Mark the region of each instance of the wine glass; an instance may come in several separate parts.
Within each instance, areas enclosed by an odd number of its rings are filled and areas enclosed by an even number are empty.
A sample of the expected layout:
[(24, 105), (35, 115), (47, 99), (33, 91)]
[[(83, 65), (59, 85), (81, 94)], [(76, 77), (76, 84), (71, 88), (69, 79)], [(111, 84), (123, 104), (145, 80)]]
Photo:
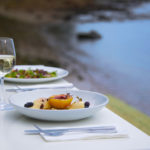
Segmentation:
[(0, 100), (0, 110), (2, 110), (9, 109), (10, 105), (8, 104), (6, 98), (5, 99), (6, 94), (5, 96), (4, 80), (4, 76), (11, 71), (15, 64), (16, 57), (14, 43), (12, 38), (2, 37), (0, 37), (0, 79), (1, 83)]

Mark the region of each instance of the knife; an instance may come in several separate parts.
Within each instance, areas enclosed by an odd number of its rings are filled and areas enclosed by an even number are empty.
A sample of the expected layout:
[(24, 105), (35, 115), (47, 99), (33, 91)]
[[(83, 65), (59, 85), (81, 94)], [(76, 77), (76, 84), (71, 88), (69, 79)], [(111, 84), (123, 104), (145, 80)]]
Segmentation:
[(100, 132), (105, 133), (103, 132), (110, 133), (115, 133), (117, 132), (116, 127), (112, 126), (98, 126), (94, 127), (88, 127), (72, 128), (66, 128), (54, 129), (50, 129), (34, 130), (24, 130), (24, 133), (27, 134), (38, 134), (42, 132), (52, 133), (57, 132), (80, 132), (78, 131), (87, 132), (85, 131), (89, 132), (92, 132), (97, 133), (95, 132)]
[(29, 87), (21, 88), (21, 87), (6, 89), (6, 91), (10, 92), (23, 91), (30, 91), (38, 89), (53, 89), (66, 88), (73, 88), (74, 87), (73, 84), (67, 84), (65, 85), (61, 85), (47, 86), (44, 87), (43, 85), (40, 87), (34, 87), (36, 86), (32, 87), (33, 86)]

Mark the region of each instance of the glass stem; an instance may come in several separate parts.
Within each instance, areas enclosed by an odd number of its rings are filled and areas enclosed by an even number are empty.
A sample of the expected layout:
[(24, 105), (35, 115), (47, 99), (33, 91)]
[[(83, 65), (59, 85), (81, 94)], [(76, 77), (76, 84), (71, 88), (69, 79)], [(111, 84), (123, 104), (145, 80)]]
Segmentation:
[(5, 94), (4, 81), (4, 77), (2, 77), (0, 78), (1, 84), (0, 88), (1, 87), (0, 91), (0, 95), (1, 103), (5, 103), (6, 102), (5, 99)]

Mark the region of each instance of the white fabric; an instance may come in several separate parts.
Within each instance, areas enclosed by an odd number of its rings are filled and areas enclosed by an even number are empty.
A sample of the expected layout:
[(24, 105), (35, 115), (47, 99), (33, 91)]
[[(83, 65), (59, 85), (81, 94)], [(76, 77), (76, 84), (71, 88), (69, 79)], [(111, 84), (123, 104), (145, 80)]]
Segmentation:
[[(50, 136), (43, 133), (40, 133), (41, 137), (46, 141), (51, 142), (68, 141), (79, 140), (88, 140), (101, 139), (105, 139), (120, 138), (126, 138), (128, 137), (128, 133), (124, 130), (122, 128), (121, 130), (118, 126), (117, 131), (116, 133), (93, 133), (77, 132), (72, 132), (68, 133), (70, 132), (63, 134), (65, 135), (57, 136)], [(53, 129), (55, 129), (54, 127)], [(61, 129), (63, 129), (62, 127)], [(66, 129), (65, 127), (64, 129)]]
[(73, 87), (73, 84), (71, 83), (64, 83), (60, 84), (42, 84), (30, 85), (22, 86), (18, 86), (19, 89), (29, 89), (32, 88), (30, 89), (34, 88), (34, 89), (38, 88), (36, 89), (41, 88), (69, 88)]
[(42, 84), (28, 85), (22, 85), (24, 86), (20, 85), (16, 86), (17, 87), (7, 88), (7, 90), (10, 89), (15, 89), (13, 90), (21, 89), (25, 89), (23, 90), (30, 89), (37, 89), (48, 88), (52, 89), (59, 88), (73, 88), (73, 84), (71, 83), (61, 83), (55, 84), (51, 83), (53, 84)]
[[(52, 149), (57, 150), (78, 150), (85, 150), (83, 149), (89, 150), (93, 149), (94, 150), (101, 150), (99, 149), (106, 150), (123, 150), (150, 149), (150, 137), (146, 134), (137, 128), (108, 109), (104, 107), (104, 109), (100, 111), (92, 117), (82, 120), (70, 122), (50, 122), (40, 121), (33, 119), (28, 118), (23, 115), (22, 115), (15, 111), (2, 111), (0, 114), (0, 149), (3, 150), (25, 150), (30, 149), (32, 150), (36, 148), (36, 150), (48, 150)], [(112, 123), (124, 129), (129, 133), (129, 138), (123, 138), (103, 139), (88, 140), (84, 141), (82, 140), (59, 142), (47, 142), (47, 143), (42, 140), (41, 137), (36, 135), (34, 136), (25, 135), (23, 131), (26, 130), (30, 129), (34, 129), (33, 126), (35, 123), (41, 127), (48, 128), (58, 127), (63, 126), (68, 127), (74, 127), (87, 125), (94, 126), (92, 125), (112, 124)], [(18, 84), (11, 83), (7, 83), (7, 81), (5, 85), (6, 89), (15, 87)], [(58, 84), (61, 83), (65, 83), (66, 81), (61, 79), (52, 83)], [(6, 96), (8, 97), (14, 94), (16, 94), (16, 92), (7, 92)], [(47, 83), (51, 85), (51, 82)]]

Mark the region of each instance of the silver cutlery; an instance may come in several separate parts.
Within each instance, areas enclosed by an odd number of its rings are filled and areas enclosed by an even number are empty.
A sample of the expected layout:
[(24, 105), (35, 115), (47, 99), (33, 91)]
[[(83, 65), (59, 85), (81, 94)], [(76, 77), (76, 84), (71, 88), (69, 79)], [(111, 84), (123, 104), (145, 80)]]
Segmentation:
[(90, 127), (86, 127), (74, 128), (58, 129), (49, 129), (45, 130), (40, 128), (39, 126), (35, 125), (33, 126), (38, 130), (25, 130), (24, 132), (27, 134), (37, 134), (44, 133), (45, 135), (52, 136), (60, 136), (66, 134), (64, 133), (73, 132), (77, 132), (92, 133), (101, 133), (105, 134), (112, 133), (116, 133), (117, 131), (115, 127), (113, 126), (104, 126)]
[(69, 87), (64, 86), (52, 87), (48, 87), (34, 88), (24, 88), (26, 89), (21, 88), (7, 89), (6, 90), (6, 91), (11, 92), (18, 92), (29, 91), (41, 89), (56, 89), (67, 88), (71, 89), (69, 88), (73, 88), (73, 85)]
[(1, 111), (5, 111), (14, 110), (14, 107), (10, 104), (8, 104), (4, 107), (6, 108), (1, 109)]

